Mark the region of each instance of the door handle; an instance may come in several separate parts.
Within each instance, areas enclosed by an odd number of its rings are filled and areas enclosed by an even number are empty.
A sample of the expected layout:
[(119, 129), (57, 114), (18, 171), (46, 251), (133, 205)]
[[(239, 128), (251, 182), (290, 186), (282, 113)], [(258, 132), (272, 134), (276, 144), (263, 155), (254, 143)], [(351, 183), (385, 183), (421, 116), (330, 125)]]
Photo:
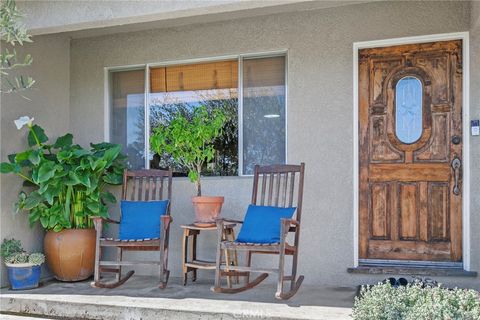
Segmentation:
[(458, 184), (459, 182), (460, 169), (461, 165), (461, 161), (459, 158), (455, 157), (452, 161), (451, 165), (454, 172), (454, 181), (453, 192), (455, 195), (459, 195), (460, 193), (460, 189)]

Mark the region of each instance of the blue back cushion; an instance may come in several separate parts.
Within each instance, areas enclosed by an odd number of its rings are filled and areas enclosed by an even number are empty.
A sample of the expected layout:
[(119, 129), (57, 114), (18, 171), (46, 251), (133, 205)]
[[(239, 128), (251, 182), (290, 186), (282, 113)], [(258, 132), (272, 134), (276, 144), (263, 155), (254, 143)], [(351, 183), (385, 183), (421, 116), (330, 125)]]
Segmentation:
[(295, 207), (287, 208), (250, 205), (248, 208), (242, 227), (236, 241), (246, 243), (277, 243), (280, 241), (281, 221), (282, 218), (291, 219), (296, 209)]
[(160, 216), (166, 214), (169, 201), (168, 200), (156, 201), (130, 201), (122, 200), (121, 205), (122, 219), (121, 217), (119, 232), (119, 237), (121, 240), (125, 240), (153, 238), (160, 238)]

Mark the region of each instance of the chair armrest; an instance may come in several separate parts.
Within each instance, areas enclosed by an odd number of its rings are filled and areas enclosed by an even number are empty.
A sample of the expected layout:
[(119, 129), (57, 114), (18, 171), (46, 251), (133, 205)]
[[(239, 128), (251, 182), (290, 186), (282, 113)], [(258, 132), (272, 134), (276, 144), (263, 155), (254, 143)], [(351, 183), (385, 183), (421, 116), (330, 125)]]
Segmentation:
[(282, 230), (287, 233), (290, 232), (296, 232), (297, 228), (301, 225), (300, 224), (297, 220), (291, 219), (282, 218), (281, 221), (282, 226)]
[(170, 225), (173, 221), (172, 217), (169, 215), (163, 215), (159, 218), (161, 219), (161, 224), (163, 228), (168, 229)]
[(300, 225), (300, 224), (297, 220), (291, 219), (282, 219), (283, 223), (295, 226), (295, 227)]

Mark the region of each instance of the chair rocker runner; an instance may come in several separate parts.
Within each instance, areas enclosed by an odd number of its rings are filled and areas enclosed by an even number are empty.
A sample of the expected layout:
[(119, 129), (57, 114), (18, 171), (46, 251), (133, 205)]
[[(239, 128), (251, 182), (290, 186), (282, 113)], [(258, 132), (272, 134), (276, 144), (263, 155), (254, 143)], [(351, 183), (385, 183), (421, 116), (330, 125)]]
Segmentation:
[[(244, 221), (240, 221), (228, 219), (217, 219), (218, 233), (218, 242), (216, 258), (215, 286), (211, 290), (218, 293), (238, 293), (254, 287), (264, 280), (271, 273), (278, 275), (277, 290), (275, 295), (276, 299), (289, 299), (297, 292), (304, 278), (303, 276), (297, 276), (297, 267), (302, 204), (305, 163), (298, 165), (285, 165), (255, 166), (252, 200)], [(278, 256), (278, 268), (269, 269), (265, 268), (257, 269), (251, 266), (253, 254), (272, 254)], [(226, 265), (221, 259), (222, 250), (233, 250), (246, 251), (246, 266), (236, 266)], [(222, 238), (222, 232), (227, 222), (243, 223), (240, 233), (235, 241), (227, 241)], [(245, 276), (245, 286), (231, 288), (222, 287), (221, 275), (238, 276)], [(291, 273), (285, 274), (285, 256), (292, 256)], [(248, 236), (241, 239), (242, 234), (248, 234), (247, 228), (253, 229), (260, 237), (250, 232), (251, 239), (261, 239), (260, 242), (249, 241)], [(275, 234), (274, 240), (267, 241), (262, 238), (262, 230)], [(293, 245), (287, 244), (287, 236), (293, 232)], [(261, 274), (250, 282), (250, 275), (253, 271)], [(282, 218), (275, 213), (285, 214), (286, 210), (290, 212), (289, 218)], [(269, 220), (261, 227), (257, 226), (262, 224), (261, 219)], [(278, 228), (271, 229), (275, 224)], [(273, 216), (274, 220), (268, 218)], [(294, 219), (292, 216), (295, 211)]]
[[(138, 205), (154, 205), (161, 202), (164, 207), (164, 214), (158, 210), (147, 212), (141, 211), (138, 215), (130, 214), (128, 220), (141, 232), (148, 224), (142, 224), (142, 218), (140, 214), (144, 213), (157, 218), (158, 223), (153, 228), (159, 225), (161, 230), (156, 229), (154, 236), (129, 239), (122, 238), (122, 226), (127, 219), (125, 212), (121, 213), (120, 221), (98, 217), (93, 218), (96, 234), (96, 250), (94, 276), (94, 280), (90, 285), (100, 288), (115, 288), (124, 283), (133, 275), (135, 271), (129, 271), (122, 278), (122, 267), (138, 265), (157, 265), (159, 269), (160, 282), (159, 287), (163, 289), (167, 285), (169, 274), (167, 267), (168, 261), (169, 231), (172, 220), (170, 213), (170, 204), (172, 193), (172, 170), (149, 170), (125, 171), (123, 176), (122, 199), (122, 212), (124, 201), (137, 206), (138, 212)], [(159, 251), (159, 261), (123, 261), (123, 251)], [(103, 223), (111, 223), (120, 224), (120, 239), (102, 238)], [(106, 247), (116, 248), (116, 261), (101, 260), (102, 249)], [(116, 273), (115, 280), (110, 282), (101, 282), (101, 273)]]

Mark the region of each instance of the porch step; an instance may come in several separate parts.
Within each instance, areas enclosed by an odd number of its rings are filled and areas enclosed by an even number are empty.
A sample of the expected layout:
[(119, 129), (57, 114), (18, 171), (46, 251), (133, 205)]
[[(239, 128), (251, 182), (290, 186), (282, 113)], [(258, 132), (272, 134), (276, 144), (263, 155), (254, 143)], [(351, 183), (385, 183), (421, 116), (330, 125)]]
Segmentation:
[(296, 320), (315, 319), (319, 320), (350, 319), (351, 307), (355, 293), (352, 288), (324, 288), (305, 285), (294, 298), (288, 301), (279, 301), (274, 298), (275, 286), (271, 284), (260, 285), (259, 287), (237, 295), (215, 294), (210, 291), (211, 281), (200, 280), (184, 287), (180, 279), (173, 278), (165, 290), (159, 289), (156, 285), (156, 278), (136, 276), (119, 288), (113, 289), (96, 289), (89, 286), (88, 282), (70, 283), (50, 282), (37, 289), (22, 291), (1, 290), (0, 301), (0, 312), (22, 316), (58, 319), (146, 320), (171, 319), (207, 320), (212, 319), (263, 319)]
[[(145, 298), (94, 296), (59, 296), (55, 295), (44, 297), (33, 295), (7, 295), (0, 297), (0, 303), (3, 311), (21, 315), (18, 319), (23, 320), (26, 314), (32, 317), (51, 317), (57, 319), (66, 319), (139, 320), (178, 319), (176, 320), (209, 319), (267, 319), (290, 320), (319, 319), (323, 320), (338, 319), (350, 319), (351, 309), (347, 308), (319, 307), (304, 306), (292, 308), (286, 305), (256, 303), (252, 302), (217, 301), (197, 299), (180, 300), (160, 298)], [(7, 319), (15, 320), (16, 318), (11, 315)], [(0, 319), (4, 319), (1, 314)]]

